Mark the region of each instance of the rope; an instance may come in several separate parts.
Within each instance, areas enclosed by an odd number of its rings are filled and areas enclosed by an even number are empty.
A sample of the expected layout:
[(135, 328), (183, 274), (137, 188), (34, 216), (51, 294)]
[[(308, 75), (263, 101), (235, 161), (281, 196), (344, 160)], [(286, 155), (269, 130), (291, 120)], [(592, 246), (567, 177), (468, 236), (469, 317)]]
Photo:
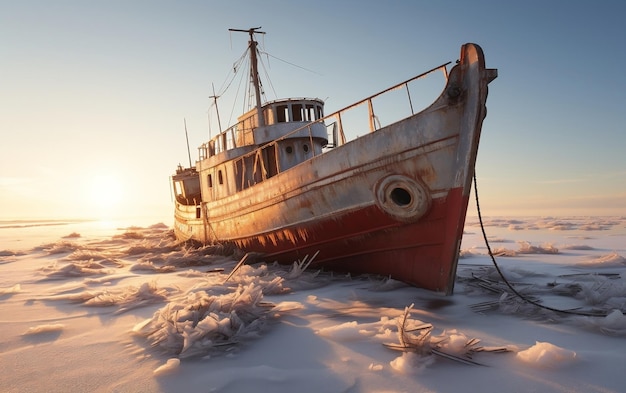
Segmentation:
[(323, 75), (317, 72), (298, 65), (279, 58), (270, 54), (266, 52), (259, 52), (269, 57), (273, 58), (277, 60), (292, 66), (303, 70), (312, 73), (316, 74), (320, 76), (324, 76)]
[[(266, 80), (267, 80), (270, 87), (274, 94), (274, 97), (278, 97), (276, 93), (275, 89), (271, 81), (271, 79), (267, 68), (265, 64), (262, 59), (261, 53), (259, 53), (259, 62), (261, 65), (261, 69), (262, 67)], [(263, 90), (262, 94), (265, 98), (267, 101), (267, 98), (264, 91)], [(268, 67), (269, 65), (269, 58), (268, 60)]]
[(227, 91), (237, 75), (239, 71), (242, 67), (241, 66), (243, 62), (246, 59), (247, 51), (246, 49), (237, 61), (233, 63), (232, 77), (230, 77), (230, 71), (224, 81), (218, 90), (218, 96), (220, 96)]
[(605, 317), (607, 313), (593, 313), (581, 311), (559, 309), (543, 305), (526, 297), (515, 289), (505, 277), (497, 263), (495, 257), (492, 252), (485, 230), (480, 209), (476, 172), (474, 171), (473, 179), (477, 212), (484, 240), (491, 260), (499, 275), (510, 290), (514, 294), (523, 301), (540, 308), (559, 313), (582, 316), (601, 317)]

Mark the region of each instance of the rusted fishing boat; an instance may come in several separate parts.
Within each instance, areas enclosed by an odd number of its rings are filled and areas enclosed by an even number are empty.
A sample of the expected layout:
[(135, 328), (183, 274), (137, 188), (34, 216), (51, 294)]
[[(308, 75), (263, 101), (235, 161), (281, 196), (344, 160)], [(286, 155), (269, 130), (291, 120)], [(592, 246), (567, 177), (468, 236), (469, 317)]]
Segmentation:
[[(249, 50), (257, 106), (239, 117), (237, 123), (200, 146), (198, 162), (188, 168), (179, 167), (172, 179), (176, 198), (174, 231), (178, 239), (199, 241), (204, 244), (230, 243), (247, 252), (262, 253), (264, 261), (289, 263), (314, 255), (311, 266), (335, 271), (386, 275), (416, 286), (447, 294), (452, 293), (482, 124), (486, 114), (487, 85), (497, 77), (497, 69), (487, 69), (481, 47), (470, 43), (462, 46), (459, 61), (448, 71), (449, 62), (328, 115), (324, 115), (323, 100), (292, 97), (263, 103), (259, 93), (256, 34), (264, 33), (254, 29), (243, 30), (250, 35)], [(410, 104), (410, 84), (421, 77), (441, 69), (448, 80), (439, 97), (424, 110), (404, 116), (386, 125), (380, 125), (374, 101), (393, 90), (406, 89), (406, 101)], [(362, 104), (367, 107), (368, 133), (347, 142), (344, 119), (352, 109)]]

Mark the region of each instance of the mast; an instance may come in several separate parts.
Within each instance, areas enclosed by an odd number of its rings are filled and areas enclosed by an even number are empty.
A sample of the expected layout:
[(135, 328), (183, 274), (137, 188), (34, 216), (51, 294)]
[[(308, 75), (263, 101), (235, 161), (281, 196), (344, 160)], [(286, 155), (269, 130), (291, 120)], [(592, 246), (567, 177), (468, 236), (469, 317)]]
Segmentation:
[(256, 99), (256, 104), (258, 124), (259, 127), (265, 126), (264, 115), (263, 117), (262, 108), (258, 71), (257, 56), (257, 43), (254, 39), (254, 34), (264, 34), (266, 32), (258, 31), (261, 27), (251, 28), (247, 30), (237, 29), (229, 29), (229, 31), (240, 32), (246, 32), (250, 35), (249, 47), (251, 59), (251, 73), (252, 81), (254, 86)]
[(184, 119), (184, 125), (186, 138), (187, 146), (189, 161), (189, 168), (193, 167), (192, 166), (191, 154), (190, 153), (189, 142), (187, 128), (186, 123), (186, 119)]
[[(219, 129), (219, 133), (223, 132), (222, 131), (222, 129), (220, 119), (219, 112), (217, 104), (217, 98), (219, 98), (219, 96), (216, 96), (214, 86), (212, 83), (213, 96), (208, 97), (213, 99), (216, 110), (218, 125)], [(211, 139), (210, 130), (209, 128), (209, 139)]]

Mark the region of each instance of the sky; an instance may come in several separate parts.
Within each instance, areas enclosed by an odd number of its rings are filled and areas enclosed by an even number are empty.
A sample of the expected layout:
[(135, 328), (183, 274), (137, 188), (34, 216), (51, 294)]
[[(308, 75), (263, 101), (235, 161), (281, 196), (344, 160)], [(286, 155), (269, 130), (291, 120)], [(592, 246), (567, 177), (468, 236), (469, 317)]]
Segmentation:
[[(409, 1), (370, 2), (364, 1), (179, 1), (98, 0), (18, 1), (0, 0), (0, 219), (162, 217), (166, 222), (174, 216), (169, 180), (178, 163), (189, 164), (184, 125), (186, 121), (193, 161), (197, 158), (197, 147), (208, 139), (210, 126), (215, 133), (215, 117), (208, 115), (214, 88), (218, 91), (247, 45), (247, 35), (228, 32), (229, 28), (247, 29), (260, 26), (267, 33), (260, 38), (272, 84), (265, 86), (270, 99), (294, 96), (323, 98), (326, 114), (445, 62), (457, 60), (461, 44), (474, 41), (484, 49), (487, 67), (499, 69), (499, 77), (489, 85), (488, 107), (476, 168), (483, 215), (626, 215), (626, 72), (626, 26), (622, 21), (626, 8), (624, 1), (449, 1), (443, 2)], [(233, 106), (224, 95), (219, 102), (222, 123), (226, 123)]]

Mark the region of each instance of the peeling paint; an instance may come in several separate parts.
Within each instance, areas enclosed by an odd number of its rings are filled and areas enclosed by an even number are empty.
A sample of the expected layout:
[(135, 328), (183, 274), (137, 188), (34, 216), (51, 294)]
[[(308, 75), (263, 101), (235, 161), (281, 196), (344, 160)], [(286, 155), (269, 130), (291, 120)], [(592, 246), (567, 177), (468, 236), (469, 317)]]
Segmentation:
[[(238, 158), (232, 151), (248, 156), (272, 158), (272, 154), (293, 154), (294, 150), (325, 140), (322, 135), (309, 136), (300, 129), (285, 137), (294, 138), (287, 144), (278, 143), (271, 150), (265, 144), (259, 148), (240, 146), (219, 156), (208, 156), (198, 166), (203, 199), (202, 218), (195, 219), (196, 207), (177, 203), (174, 230), (178, 238), (235, 243), (242, 250), (264, 253), (269, 260), (290, 263), (304, 255), (319, 251), (315, 265), (351, 272), (385, 274), (414, 285), (450, 294), (453, 287), (460, 242), (482, 122), (486, 112), (487, 83), (496, 77), (495, 70), (486, 69), (481, 49), (471, 43), (462, 47), (460, 62), (449, 72), (448, 86), (430, 107), (419, 113), (386, 126), (326, 151), (308, 155), (298, 152), (303, 162), (295, 165), (290, 160), (289, 169), (281, 170), (279, 157), (263, 164), (263, 172), (255, 178), (256, 184), (238, 189), (235, 183)], [(272, 122), (263, 127), (263, 136), (272, 135)], [(280, 132), (290, 132), (285, 123), (280, 123)], [(328, 117), (342, 118), (339, 112)], [(244, 173), (255, 174), (255, 169)]]

